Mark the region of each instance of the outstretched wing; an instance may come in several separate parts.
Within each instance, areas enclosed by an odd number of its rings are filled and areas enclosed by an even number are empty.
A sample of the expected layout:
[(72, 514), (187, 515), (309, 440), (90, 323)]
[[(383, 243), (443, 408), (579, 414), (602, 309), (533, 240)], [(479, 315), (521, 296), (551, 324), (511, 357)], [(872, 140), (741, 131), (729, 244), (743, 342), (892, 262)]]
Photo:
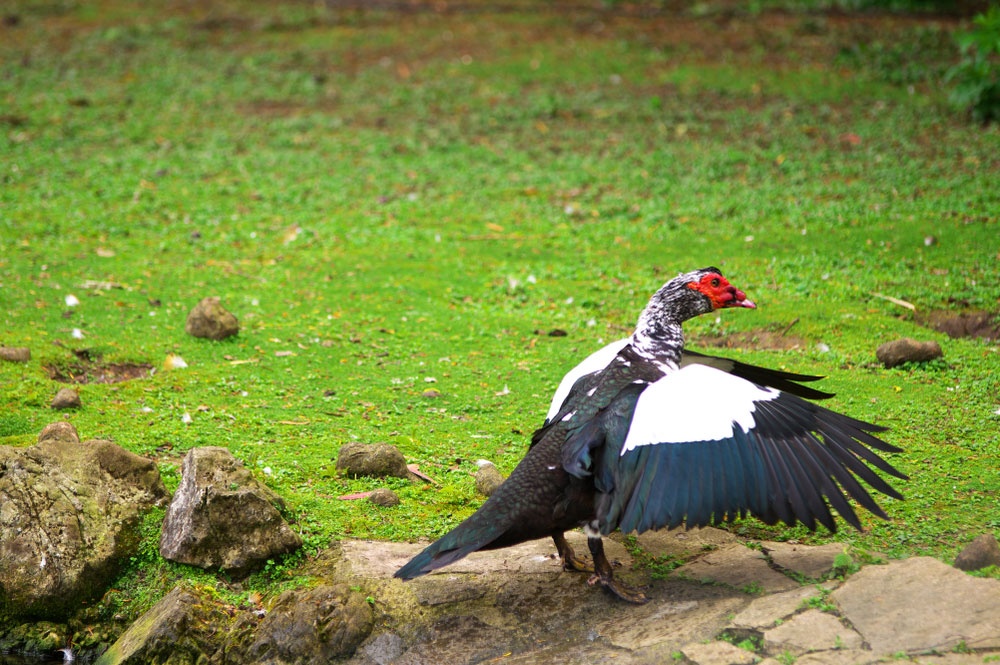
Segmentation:
[(650, 384), (625, 391), (604, 413), (599, 423), (591, 423), (575, 450), (591, 450), (596, 487), (606, 496), (597, 509), (603, 533), (617, 528), (626, 533), (680, 525), (701, 526), (750, 513), (768, 523), (801, 523), (813, 530), (818, 522), (835, 532), (831, 506), (851, 525), (862, 528), (847, 496), (880, 517), (887, 517), (858, 479), (877, 491), (898, 499), (902, 496), (878, 476), (869, 465), (898, 478), (907, 477), (872, 451), (900, 452), (872, 434), (886, 429), (830, 411), (781, 390), (761, 385), (707, 365), (693, 363)]
[[(824, 399), (833, 397), (833, 393), (824, 392), (800, 383), (821, 380), (821, 376), (807, 375), (765, 368), (722, 357), (704, 354), (685, 349), (682, 356), (681, 368), (694, 364), (707, 365), (764, 386), (772, 387), (808, 399)], [(546, 424), (557, 414), (574, 386), (580, 378), (603, 370), (629, 342), (630, 338), (624, 338), (606, 345), (586, 358), (566, 374), (555, 391), (546, 418)]]

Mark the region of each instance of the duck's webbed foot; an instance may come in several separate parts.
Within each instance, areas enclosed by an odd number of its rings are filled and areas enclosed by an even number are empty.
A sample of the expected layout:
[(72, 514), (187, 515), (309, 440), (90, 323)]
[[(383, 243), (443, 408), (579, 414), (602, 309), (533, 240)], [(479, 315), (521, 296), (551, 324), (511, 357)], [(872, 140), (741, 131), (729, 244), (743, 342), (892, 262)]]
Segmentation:
[(600, 536), (588, 536), (588, 545), (594, 560), (594, 573), (587, 582), (591, 585), (599, 584), (622, 600), (636, 604), (644, 604), (650, 599), (641, 591), (624, 584), (614, 578), (611, 564), (604, 553), (603, 542)]
[(551, 535), (554, 541), (564, 570), (574, 572), (581, 572), (594, 573), (595, 571), (593, 564), (584, 559), (577, 556), (562, 532)]

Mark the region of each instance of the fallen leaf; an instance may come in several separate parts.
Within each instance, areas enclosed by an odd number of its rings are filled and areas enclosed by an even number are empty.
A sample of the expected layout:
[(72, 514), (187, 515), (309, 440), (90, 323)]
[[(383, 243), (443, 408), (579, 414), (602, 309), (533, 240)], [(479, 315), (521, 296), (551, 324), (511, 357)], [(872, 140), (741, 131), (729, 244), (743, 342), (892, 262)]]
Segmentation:
[(363, 499), (371, 496), (375, 491), (366, 491), (350, 494), (342, 495), (336, 498), (340, 500), (352, 500)]
[(419, 465), (415, 464), (408, 464), (407, 467), (408, 471), (418, 477), (425, 481), (436, 485), (438, 484), (431, 478), (419, 470)]

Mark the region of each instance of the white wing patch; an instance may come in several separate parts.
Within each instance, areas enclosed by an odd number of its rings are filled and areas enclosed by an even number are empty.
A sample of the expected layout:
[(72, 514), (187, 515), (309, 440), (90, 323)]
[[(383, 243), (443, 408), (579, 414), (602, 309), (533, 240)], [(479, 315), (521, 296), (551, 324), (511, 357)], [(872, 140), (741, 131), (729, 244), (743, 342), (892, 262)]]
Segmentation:
[(622, 449), (622, 454), (639, 446), (663, 443), (685, 443), (729, 439), (734, 433), (734, 423), (747, 433), (754, 425), (755, 403), (773, 400), (781, 393), (777, 390), (758, 386), (751, 382), (706, 365), (691, 364), (667, 375), (650, 385), (639, 397), (630, 428)]
[(585, 375), (602, 370), (613, 360), (619, 351), (629, 343), (629, 337), (611, 343), (593, 353), (566, 374), (555, 391), (550, 407), (546, 417), (546, 422), (550, 421), (558, 412), (569, 393), (572, 387), (579, 378)]

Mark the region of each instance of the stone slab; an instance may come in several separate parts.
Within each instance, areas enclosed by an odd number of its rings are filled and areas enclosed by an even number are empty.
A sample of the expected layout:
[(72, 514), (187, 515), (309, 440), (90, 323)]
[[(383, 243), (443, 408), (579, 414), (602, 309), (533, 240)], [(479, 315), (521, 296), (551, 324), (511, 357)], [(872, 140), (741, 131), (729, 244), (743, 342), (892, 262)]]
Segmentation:
[[(483, 574), (492, 573), (540, 574), (558, 572), (562, 569), (552, 539), (540, 539), (503, 549), (475, 552), (456, 562), (429, 574), (434, 575)], [(383, 541), (346, 540), (341, 542), (342, 551), (353, 572), (360, 576), (379, 579), (389, 579), (402, 566), (430, 543), (396, 543)], [(632, 564), (632, 560), (624, 546), (610, 539), (605, 539), (605, 552), (610, 560), (621, 564), (623, 570), (628, 570)], [(565, 537), (579, 556), (590, 557), (585, 537), (581, 532), (568, 532)]]
[(654, 650), (667, 656), (673, 651), (693, 641), (712, 640), (724, 628), (727, 618), (746, 604), (746, 595), (721, 587), (693, 585), (682, 582), (670, 582), (663, 587), (657, 589), (657, 593), (648, 604), (640, 606), (627, 606), (612, 598), (607, 599), (612, 603), (605, 617), (595, 625), (594, 635), (605, 640), (614, 646), (634, 652)]
[(740, 545), (734, 545), (710, 553), (677, 569), (677, 573), (689, 579), (700, 581), (708, 581), (741, 589), (757, 586), (767, 593), (772, 593), (796, 588), (800, 585), (790, 578), (773, 570), (760, 552)]
[(811, 579), (820, 579), (826, 575), (832, 570), (836, 556), (845, 551), (845, 546), (839, 543), (832, 543), (816, 546), (779, 542), (762, 542), (762, 548), (775, 564), (786, 570), (793, 571)]
[(822, 594), (815, 586), (805, 586), (791, 590), (773, 594), (755, 599), (743, 610), (736, 614), (730, 624), (731, 628), (742, 630), (762, 630), (774, 627), (777, 621), (783, 620), (801, 610), (808, 599)]
[(949, 651), (961, 643), (972, 649), (987, 649), (1000, 648), (1000, 580), (971, 577), (933, 558), (916, 557), (879, 566), (868, 566), (852, 576), (831, 595), (843, 614), (858, 630), (875, 653), (885, 655), (900, 652)]
[(845, 626), (836, 616), (817, 610), (811, 609), (795, 616), (778, 626), (765, 631), (763, 635), (765, 649), (772, 654), (789, 651), (794, 654), (835, 649), (857, 649), (863, 646), (862, 636), (854, 630)]
[(651, 531), (641, 534), (636, 537), (637, 544), (652, 556), (657, 557), (672, 556), (678, 559), (687, 559), (712, 551), (739, 544), (739, 540), (732, 533), (712, 527), (686, 529), (682, 528), (667, 530)]
[(756, 654), (740, 648), (728, 642), (717, 641), (706, 643), (694, 643), (684, 646), (680, 651), (693, 665), (752, 665), (756, 660)]

